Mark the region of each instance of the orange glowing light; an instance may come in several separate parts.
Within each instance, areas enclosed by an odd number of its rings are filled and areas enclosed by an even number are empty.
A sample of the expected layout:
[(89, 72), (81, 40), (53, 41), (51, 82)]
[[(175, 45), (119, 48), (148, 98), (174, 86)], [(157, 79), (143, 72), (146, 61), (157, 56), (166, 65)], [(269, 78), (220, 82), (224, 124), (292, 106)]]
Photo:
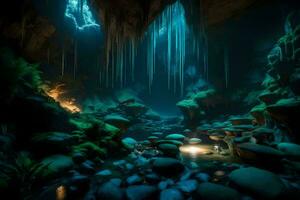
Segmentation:
[(56, 190), (56, 200), (62, 200), (66, 199), (66, 188), (63, 186), (59, 186)]
[(70, 112), (74, 113), (81, 112), (81, 110), (76, 104), (76, 100), (73, 98), (68, 98), (63, 96), (63, 95), (65, 92), (63, 89), (64, 84), (59, 84), (53, 88), (47, 89), (45, 89), (46, 94), (60, 104), (60, 106)]

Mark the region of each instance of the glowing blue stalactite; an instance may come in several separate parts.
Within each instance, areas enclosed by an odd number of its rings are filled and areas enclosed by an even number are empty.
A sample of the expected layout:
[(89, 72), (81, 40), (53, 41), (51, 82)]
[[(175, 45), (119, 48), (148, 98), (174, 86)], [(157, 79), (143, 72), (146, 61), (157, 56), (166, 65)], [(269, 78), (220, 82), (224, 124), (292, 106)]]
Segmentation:
[(99, 28), (100, 26), (96, 21), (94, 18), (89, 6), (87, 0), (68, 0), (67, 3), (65, 14), (66, 17), (72, 20), (77, 30), (83, 30), (86, 28), (92, 27), (95, 28)]
[(161, 15), (153, 22), (148, 31), (148, 37), (150, 38), (148, 41), (148, 46), (147, 61), (149, 81), (149, 88), (150, 90), (155, 72), (156, 62), (156, 50), (158, 42), (163, 39), (167, 39), (167, 48), (161, 51), (166, 51), (167, 59), (167, 79), (168, 87), (170, 90), (171, 80), (171, 76), (173, 76), (173, 84), (174, 92), (176, 92), (176, 88), (177, 80), (180, 87), (181, 94), (183, 94), (184, 84), (184, 71), (186, 51), (186, 37), (188, 30), (185, 18), (185, 14), (184, 9), (180, 2), (177, 2), (165, 9)]

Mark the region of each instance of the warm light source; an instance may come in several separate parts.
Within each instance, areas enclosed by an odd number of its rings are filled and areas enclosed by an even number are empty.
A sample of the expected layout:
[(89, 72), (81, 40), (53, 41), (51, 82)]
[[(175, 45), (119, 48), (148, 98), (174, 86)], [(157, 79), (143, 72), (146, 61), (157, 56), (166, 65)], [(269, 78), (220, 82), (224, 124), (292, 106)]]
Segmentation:
[(55, 100), (55, 101), (59, 103), (61, 107), (62, 107), (68, 111), (74, 113), (81, 112), (81, 110), (76, 104), (76, 100), (73, 98), (67, 98), (62, 95), (66, 92), (63, 89), (64, 84), (59, 84), (53, 88), (49, 88), (45, 89), (44, 90), (48, 96), (49, 96)]
[(181, 153), (189, 154), (193, 156), (202, 155), (209, 153), (209, 150), (207, 148), (203, 147), (200, 145), (184, 145), (179, 148)]
[(65, 186), (59, 186), (56, 190), (56, 200), (62, 200), (66, 199), (66, 190)]

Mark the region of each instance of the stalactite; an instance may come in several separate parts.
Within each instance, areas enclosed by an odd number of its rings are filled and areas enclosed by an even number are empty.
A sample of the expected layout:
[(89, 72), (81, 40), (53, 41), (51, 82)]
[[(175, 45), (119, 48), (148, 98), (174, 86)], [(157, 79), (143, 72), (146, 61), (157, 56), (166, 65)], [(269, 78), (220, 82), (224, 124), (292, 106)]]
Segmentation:
[(78, 49), (78, 44), (77, 39), (75, 39), (74, 46), (74, 57), (73, 72), (73, 77), (75, 81), (76, 77), (76, 73), (78, 66), (78, 51), (77, 47)]
[(65, 76), (64, 75), (65, 67), (65, 49), (64, 44), (62, 49), (61, 64), (61, 77)]

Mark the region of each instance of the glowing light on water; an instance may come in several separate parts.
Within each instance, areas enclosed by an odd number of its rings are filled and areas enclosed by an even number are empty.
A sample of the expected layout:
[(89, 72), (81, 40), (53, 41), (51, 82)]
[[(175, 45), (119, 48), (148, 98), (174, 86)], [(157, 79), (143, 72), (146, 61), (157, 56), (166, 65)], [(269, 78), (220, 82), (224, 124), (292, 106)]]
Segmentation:
[(179, 148), (179, 149), (181, 153), (188, 154), (192, 156), (192, 157), (196, 157), (200, 155), (204, 155), (209, 153), (210, 152), (207, 148), (200, 145), (184, 145)]
[(94, 18), (89, 6), (87, 0), (68, 0), (67, 3), (65, 14), (66, 17), (72, 20), (77, 29), (82, 30), (86, 28), (91, 27), (99, 28), (100, 26), (96, 21)]

